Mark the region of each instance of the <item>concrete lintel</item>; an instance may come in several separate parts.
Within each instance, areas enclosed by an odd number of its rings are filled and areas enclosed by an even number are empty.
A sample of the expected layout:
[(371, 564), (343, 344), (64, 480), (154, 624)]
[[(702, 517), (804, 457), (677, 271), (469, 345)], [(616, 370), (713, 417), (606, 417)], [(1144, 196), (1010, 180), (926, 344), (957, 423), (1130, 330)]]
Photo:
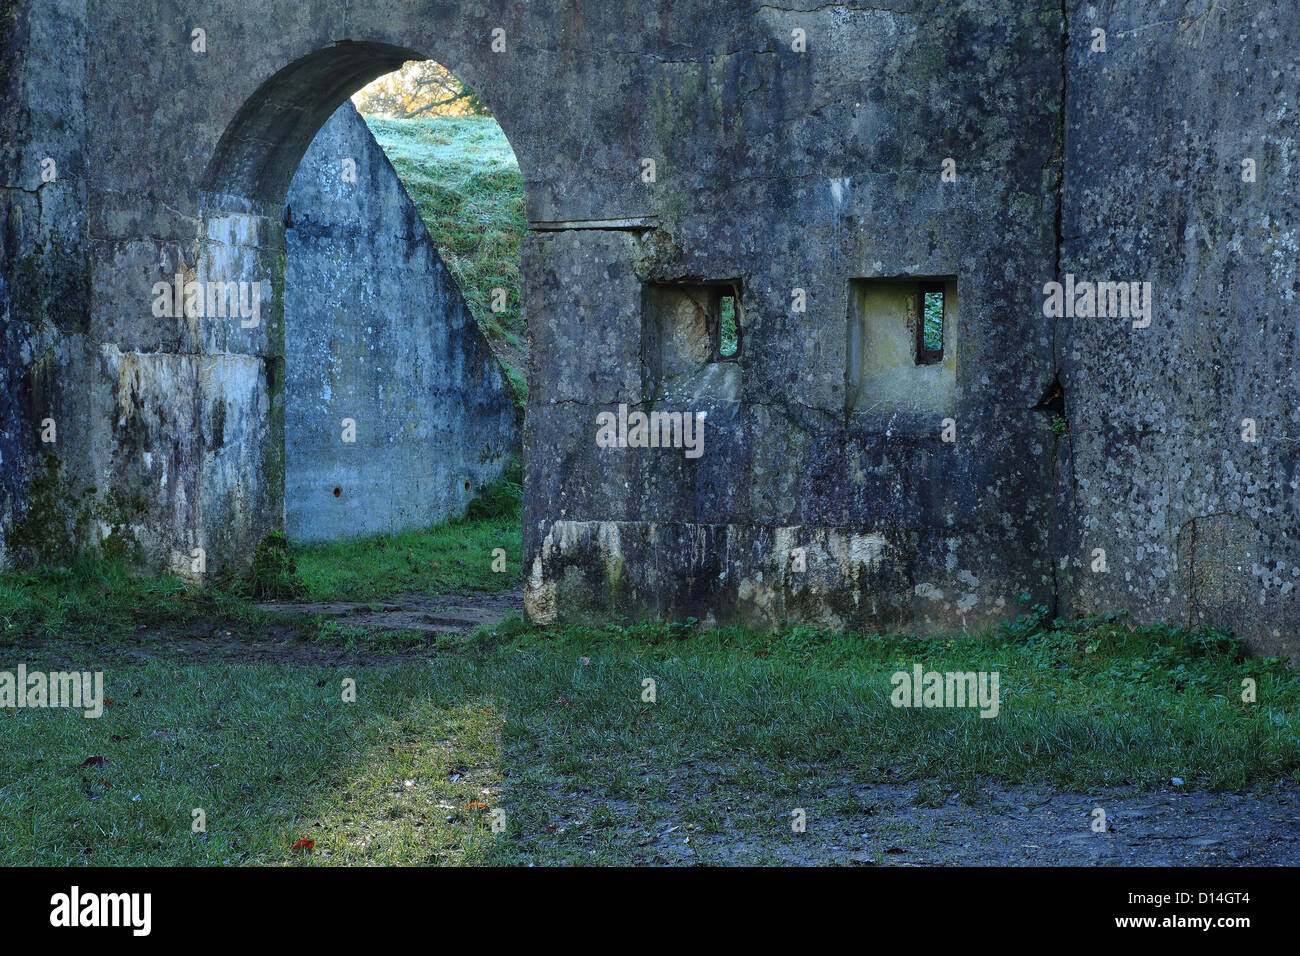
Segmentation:
[(659, 218), (654, 216), (624, 218), (543, 221), (535, 220), (529, 221), (529, 228), (534, 231), (558, 231), (588, 229), (601, 230), (619, 230), (640, 231), (657, 229), (660, 224)]

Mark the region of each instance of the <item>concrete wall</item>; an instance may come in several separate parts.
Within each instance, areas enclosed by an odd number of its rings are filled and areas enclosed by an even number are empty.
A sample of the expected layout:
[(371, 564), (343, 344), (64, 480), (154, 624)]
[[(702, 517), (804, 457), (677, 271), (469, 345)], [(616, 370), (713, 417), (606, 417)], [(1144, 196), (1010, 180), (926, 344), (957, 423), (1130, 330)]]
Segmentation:
[[(74, 0), (51, 3), (4, 6), (0, 13), (0, 232), (0, 565), (30, 538), (58, 538), (76, 531), (72, 519), (59, 529), (48, 525), (58, 508), (29, 508), (28, 490), (41, 473), (46, 455), (58, 454), (61, 469), (89, 475), (108, 456), (102, 423), (92, 423), (89, 381), (99, 373), (99, 355), (90, 330), (90, 283), (87, 256), (85, 115), (82, 107), (86, 72), (87, 3)], [(55, 419), (54, 442), (41, 442), (42, 421)]]
[[(517, 450), (519, 436), (511, 394), (499, 366), (390, 163), (351, 104), (346, 102), (316, 135), (289, 187), (286, 211), (285, 350), (285, 528), (291, 539), (318, 541), (425, 526), (463, 512), (476, 490), (496, 478)], [(354, 424), (354, 441), (343, 441), (345, 418)]]
[[(1119, 6), (1071, 3), (1061, 268), (1081, 278), (1150, 280), (1155, 298), (1149, 328), (1119, 318), (1079, 318), (1062, 322), (1057, 337), (1071, 427), (1069, 477), (1071, 528), (1066, 606), (1073, 612), (1130, 608), (1137, 616), (1222, 624), (1241, 632), (1254, 646), (1300, 659), (1300, 406), (1297, 306), (1300, 300), (1300, 9), (1291, 3), (1188, 4), (1191, 17), (1179, 23), (1158, 0), (1135, 0)], [(1108, 29), (1106, 53), (1093, 53), (1088, 42), (1095, 27)], [(1092, 551), (1105, 549), (1109, 571), (1092, 572)], [(1254, 182), (1243, 181), (1244, 159), (1254, 162)]]
[[(1054, 375), (1052, 322), (1042, 315), (1035, 276), (1054, 260), (1052, 165), (1060, 151), (1060, 5), (1045, 3), (911, 3), (796, 10), (753, 4), (742, 10), (699, 6), (695, 36), (634, 84), (611, 78), (611, 89), (645, 90), (629, 102), (634, 156), (656, 158), (657, 181), (643, 190), (657, 228), (642, 234), (586, 231), (536, 232), (524, 248), (534, 359), (526, 434), (525, 552), (533, 558), (526, 600), (537, 619), (627, 612), (770, 623), (786, 619), (862, 628), (971, 629), (1015, 614), (1020, 593), (1050, 605), (1054, 591), (1050, 537), (1055, 443), (1048, 415), (1032, 409)], [(711, 376), (712, 392), (693, 386), (690, 408), (707, 412), (706, 451), (697, 461), (667, 450), (598, 449), (592, 441), (594, 415), (618, 405), (678, 409), (647, 392), (637, 359), (646, 349), (644, 284), (737, 279), (743, 284), (745, 327), (738, 368)], [(847, 415), (850, 297), (856, 279), (957, 276), (961, 306), (960, 346), (951, 404), (941, 415), (898, 408), (876, 415)], [(958, 442), (942, 442), (942, 418), (958, 421)], [(940, 178), (943, 158), (957, 158), (957, 182)], [(810, 37), (807, 54), (790, 49), (795, 28)], [(808, 570), (795, 571), (800, 548)]]
[[(46, 404), (80, 403), (76, 475), (139, 491), (148, 508), (138, 531), (151, 555), (202, 540), (220, 563), (239, 564), (283, 512), (283, 204), (291, 177), (313, 136), (351, 91), (410, 57), (432, 57), (450, 66), (483, 97), (513, 143), (528, 187), (523, 300), (533, 346), (525, 427), (527, 607), (537, 620), (630, 613), (769, 623), (791, 618), (865, 628), (970, 629), (1015, 615), (1019, 596), (1067, 611), (1132, 609), (1138, 617), (1234, 623), (1257, 650), (1295, 654), (1297, 396), (1294, 355), (1297, 108), (1299, 11), (1276, 3), (1034, 0), (896, 0), (779, 6), (754, 0), (376, 2), (321, 5), (219, 1), (199, 14), (175, 0), (148, 8), (107, 0), (61, 20), (46, 1), (20, 4), (4, 41), (25, 50), (24, 85), (10, 83), (4, 106), (28, 146), (4, 152), (3, 183), (30, 189), (34, 142), (50, 139), (82, 173), (82, 201), (46, 218), (80, 243), (63, 274), (87, 277), (78, 333), (59, 331), (31, 297), (9, 304), (25, 327), (46, 329), (61, 358)], [(944, 443), (937, 411), (849, 415), (850, 299), (857, 280), (955, 276), (961, 317), (949, 407), (958, 440)], [(743, 354), (690, 374), (689, 410), (654, 392), (644, 359), (665, 339), (646, 287), (737, 282), (743, 291)], [(213, 277), (270, 281), (277, 295), (262, 325), (149, 318), (150, 283), (184, 269)], [(1044, 314), (1044, 283), (1066, 277), (1152, 281), (1157, 308), (1149, 329)], [(615, 408), (707, 411), (706, 452), (597, 446), (596, 415)], [(59, 83), (135, 70), (132, 84), (89, 83), (63, 123), (41, 80), (60, 66)], [(54, 261), (35, 238), (7, 226), (23, 269)], [(26, 332), (10, 380), (36, 381)], [(63, 47), (29, 26), (39, 20), (69, 34)], [(1240, 181), (1242, 153), (1257, 159), (1257, 181)], [(6, 215), (37, 200), (11, 187)], [(1258, 422), (1255, 443), (1235, 438), (1245, 417)], [(207, 28), (208, 53), (191, 50), (192, 28)], [(1093, 26), (1108, 30), (1107, 52), (1091, 52)], [(1054, 427), (1058, 390), (1069, 432)], [(1096, 549), (1107, 551), (1107, 571), (1092, 571)], [(790, 570), (800, 548), (808, 570)]]

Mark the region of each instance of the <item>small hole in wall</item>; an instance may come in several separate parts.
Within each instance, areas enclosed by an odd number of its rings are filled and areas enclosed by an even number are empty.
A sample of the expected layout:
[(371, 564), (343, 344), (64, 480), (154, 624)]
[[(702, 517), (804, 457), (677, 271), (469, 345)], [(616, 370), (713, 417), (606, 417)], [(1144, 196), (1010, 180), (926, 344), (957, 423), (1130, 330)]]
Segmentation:
[(333, 490), (333, 497), (337, 498), (341, 497), (342, 491), (341, 487), (335, 487)]
[(469, 492), (471, 488), (471, 484), (468, 480), (464, 482), (464, 490)]
[(1033, 406), (1033, 410), (1054, 412), (1062, 415), (1065, 410), (1065, 400), (1064, 391), (1058, 373), (1045, 388), (1037, 404)]

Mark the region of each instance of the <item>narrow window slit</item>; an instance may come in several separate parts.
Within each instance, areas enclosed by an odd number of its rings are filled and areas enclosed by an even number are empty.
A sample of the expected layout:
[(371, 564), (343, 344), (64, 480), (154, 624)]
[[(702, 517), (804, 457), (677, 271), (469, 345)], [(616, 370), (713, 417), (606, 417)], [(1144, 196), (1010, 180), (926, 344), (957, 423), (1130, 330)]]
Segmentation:
[(944, 324), (945, 312), (945, 289), (943, 283), (921, 283), (918, 289), (918, 302), (917, 341), (916, 362), (919, 365), (939, 364), (943, 358)]
[(722, 295), (719, 312), (719, 355), (725, 358), (735, 357), (739, 349), (739, 328), (737, 318), (736, 302), (734, 295)]

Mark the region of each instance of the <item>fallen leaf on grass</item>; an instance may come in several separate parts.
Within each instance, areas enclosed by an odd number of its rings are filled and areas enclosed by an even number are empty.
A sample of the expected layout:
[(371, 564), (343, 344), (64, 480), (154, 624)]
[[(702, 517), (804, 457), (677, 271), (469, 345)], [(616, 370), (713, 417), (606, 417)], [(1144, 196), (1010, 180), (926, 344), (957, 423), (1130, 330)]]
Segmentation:
[(306, 852), (310, 853), (314, 848), (314, 840), (304, 838), (297, 841), (293, 844), (292, 852)]

